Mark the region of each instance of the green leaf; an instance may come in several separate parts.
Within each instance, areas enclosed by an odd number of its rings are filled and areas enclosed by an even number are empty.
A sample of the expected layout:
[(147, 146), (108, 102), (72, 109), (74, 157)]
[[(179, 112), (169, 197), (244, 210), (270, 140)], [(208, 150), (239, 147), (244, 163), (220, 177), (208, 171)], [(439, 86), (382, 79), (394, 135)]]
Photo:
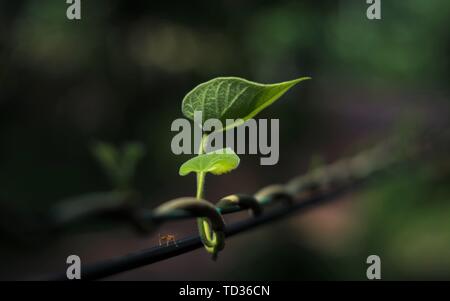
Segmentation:
[(197, 156), (187, 161), (181, 166), (178, 173), (182, 176), (186, 175), (192, 172), (201, 173), (199, 172), (207, 173), (209, 172), (213, 174), (218, 175), (229, 172), (234, 169), (239, 165), (240, 160), (234, 151), (230, 148), (225, 148), (227, 149), (222, 149), (212, 152), (200, 155)]
[(116, 173), (119, 168), (119, 159), (120, 155), (116, 148), (112, 144), (102, 142), (98, 142), (93, 145), (92, 150), (93, 154), (97, 159), (103, 168), (107, 173), (112, 174)]
[(144, 157), (145, 153), (145, 148), (141, 143), (135, 142), (131, 142), (123, 146), (122, 151), (122, 159), (121, 163), (122, 171), (122, 175), (125, 181), (131, 181), (136, 171), (137, 166), (140, 160)]
[(189, 119), (194, 120), (194, 111), (202, 111), (202, 121), (213, 118), (218, 119), (225, 125), (226, 119), (242, 119), (243, 121), (226, 127), (225, 130), (229, 129), (238, 125), (253, 117), (265, 108), (273, 103), (292, 87), (301, 81), (311, 78), (305, 77), (285, 82), (273, 84), (262, 84), (235, 77), (220, 77), (201, 84), (196, 87), (185, 96), (182, 103), (182, 112)]
[(108, 176), (112, 184), (117, 188), (125, 188), (129, 186), (134, 175), (138, 163), (145, 153), (144, 147), (139, 143), (129, 143), (123, 146), (121, 150), (120, 150), (113, 145), (105, 142), (97, 142), (92, 147), (93, 154), (97, 159), (104, 171)]

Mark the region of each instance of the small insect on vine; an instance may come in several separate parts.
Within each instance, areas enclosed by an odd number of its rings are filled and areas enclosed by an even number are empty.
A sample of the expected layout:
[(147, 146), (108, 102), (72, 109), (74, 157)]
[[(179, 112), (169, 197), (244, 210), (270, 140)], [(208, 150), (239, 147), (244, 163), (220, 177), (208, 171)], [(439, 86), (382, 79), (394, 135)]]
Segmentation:
[[(185, 96), (182, 102), (182, 113), (189, 119), (195, 122), (194, 116), (196, 112), (202, 112), (202, 123), (209, 119), (217, 119), (224, 124), (227, 119), (232, 119), (237, 121), (215, 132), (225, 132), (241, 125), (277, 100), (292, 87), (304, 80), (310, 79), (308, 76), (289, 81), (273, 84), (262, 84), (235, 77), (219, 77), (198, 85)], [(238, 167), (240, 160), (236, 153), (230, 148), (225, 148), (213, 151), (207, 152), (208, 138), (215, 133), (210, 131), (203, 134), (202, 138), (198, 147), (198, 155), (182, 164), (179, 170), (179, 175), (184, 176), (193, 172), (196, 176), (197, 181), (196, 200), (204, 202), (205, 178), (208, 173), (219, 175), (229, 172)], [(206, 250), (212, 254), (214, 260), (219, 252), (224, 248), (225, 235), (223, 229), (215, 230), (213, 221), (207, 217), (198, 217), (197, 222), (200, 237)], [(194, 125), (202, 128), (202, 124)]]

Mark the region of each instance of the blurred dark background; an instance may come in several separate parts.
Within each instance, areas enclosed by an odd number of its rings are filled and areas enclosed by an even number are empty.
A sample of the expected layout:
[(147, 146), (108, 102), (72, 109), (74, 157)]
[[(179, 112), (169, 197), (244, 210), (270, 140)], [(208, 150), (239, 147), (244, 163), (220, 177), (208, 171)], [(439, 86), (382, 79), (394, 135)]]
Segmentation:
[[(188, 221), (166, 224), (150, 236), (140, 236), (128, 227), (98, 223), (82, 224), (67, 232), (40, 236), (46, 221), (41, 217), (60, 200), (89, 193), (111, 191), (113, 187), (92, 153), (92, 144), (101, 140), (121, 147), (131, 141), (141, 142), (146, 152), (136, 169), (132, 186), (144, 196), (146, 207), (151, 208), (174, 197), (195, 195), (195, 178), (178, 176), (178, 166), (191, 156), (175, 156), (170, 149), (172, 120), (181, 117), (181, 99), (196, 85), (217, 76), (237, 76), (264, 83), (280, 82), (303, 76), (314, 78), (294, 88), (259, 117), (280, 119), (280, 162), (274, 166), (259, 166), (259, 156), (241, 156), (241, 167), (227, 175), (207, 178), (206, 197), (213, 200), (235, 192), (252, 193), (267, 184), (282, 183), (308, 170), (312, 158), (319, 157), (326, 163), (345, 156), (350, 156), (396, 133), (404, 124), (444, 129), (448, 128), (449, 106), (450, 1), (441, 0), (382, 1), (382, 20), (367, 20), (365, 1), (182, 1), (156, 1), (82, 0), (82, 19), (74, 22), (66, 19), (66, 1), (2, 1), (0, 10), (0, 279), (33, 279), (40, 275), (64, 269), (66, 256), (78, 254), (84, 264), (153, 246), (158, 243), (157, 233), (174, 233), (180, 238), (196, 232), (196, 222)], [(436, 155), (382, 178), (330, 205), (229, 239), (218, 261), (213, 263), (203, 249), (110, 278), (125, 280), (235, 280), (366, 279), (366, 257), (375, 253), (382, 258), (382, 279), (450, 279), (450, 166), (447, 143), (437, 143)]]

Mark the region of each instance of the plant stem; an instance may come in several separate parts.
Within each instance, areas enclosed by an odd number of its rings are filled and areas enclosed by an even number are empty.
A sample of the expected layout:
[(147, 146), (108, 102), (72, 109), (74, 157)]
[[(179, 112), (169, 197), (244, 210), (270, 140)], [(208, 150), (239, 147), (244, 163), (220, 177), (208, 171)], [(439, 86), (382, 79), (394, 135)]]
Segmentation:
[(196, 198), (198, 199), (202, 199), (203, 197), (204, 188), (205, 174), (204, 172), (201, 172), (197, 173), (197, 187)]
[[(200, 172), (198, 173), (197, 174), (197, 190), (196, 197), (197, 199), (201, 199), (203, 198), (204, 186), (205, 178), (205, 174), (204, 172)], [(198, 152), (198, 156), (199, 156), (205, 153), (204, 144), (206, 142), (208, 138), (207, 134), (204, 134), (201, 139)]]
[[(200, 172), (198, 173), (197, 174), (197, 190), (196, 197), (197, 199), (201, 199), (203, 198), (204, 186), (205, 178), (205, 174), (204, 172)], [(204, 154), (204, 143), (207, 139), (209, 137), (205, 134), (204, 134), (201, 139), (198, 153), (198, 156)]]
[[(213, 233), (211, 234), (210, 226), (208, 220), (204, 218), (198, 218), (197, 223), (200, 237), (205, 246), (206, 250), (210, 253), (215, 253), (215, 247), (217, 244), (217, 237)], [(203, 172), (198, 172), (197, 175), (197, 186), (196, 199), (203, 199), (205, 179), (206, 174)], [(205, 133), (202, 138), (200, 143), (198, 155), (202, 155), (204, 152), (204, 143), (207, 141), (208, 137)]]

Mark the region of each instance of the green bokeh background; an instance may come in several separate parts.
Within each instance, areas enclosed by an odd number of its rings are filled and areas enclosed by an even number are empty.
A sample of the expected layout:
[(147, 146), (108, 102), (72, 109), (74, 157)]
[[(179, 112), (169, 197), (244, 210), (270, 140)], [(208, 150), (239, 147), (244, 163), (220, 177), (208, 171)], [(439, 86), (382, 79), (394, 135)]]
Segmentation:
[[(5, 279), (26, 279), (64, 267), (66, 255), (78, 252), (88, 261), (119, 255), (156, 244), (156, 240), (104, 225), (83, 225), (69, 233), (41, 243), (33, 241), (33, 232), (23, 231), (39, 223), (38, 216), (64, 198), (113, 188), (91, 152), (92, 143), (101, 140), (119, 146), (137, 140), (145, 146), (146, 154), (138, 166), (133, 184), (144, 195), (149, 208), (171, 198), (194, 194), (194, 177), (178, 177), (178, 167), (190, 156), (175, 156), (170, 150), (171, 122), (181, 116), (181, 99), (196, 85), (217, 76), (238, 76), (265, 83), (284, 81), (302, 76), (311, 76), (314, 80), (302, 83), (260, 116), (280, 119), (280, 162), (275, 166), (260, 166), (258, 156), (242, 156), (240, 168), (229, 175), (207, 178), (207, 195), (211, 200), (238, 191), (251, 193), (266, 184), (283, 182), (295, 175), (307, 171), (312, 157), (319, 156), (327, 163), (343, 156), (349, 156), (393, 134), (403, 122), (448, 129), (449, 105), (450, 2), (443, 0), (382, 1), (382, 20), (367, 20), (365, 1), (190, 1), (178, 2), (156, 1), (82, 0), (82, 21), (68, 21), (65, 1), (2, 1), (0, 8), (0, 278)], [(343, 202), (231, 239), (221, 260), (212, 264), (203, 251), (120, 275), (116, 279), (261, 279), (276, 280), (321, 279), (332, 280), (365, 279), (366, 257), (372, 253), (382, 257), (383, 279), (450, 279), (450, 183), (448, 141), (440, 142), (430, 158), (389, 175), (344, 198)], [(183, 232), (180, 227), (195, 233), (195, 222), (178, 225), (166, 225), (163, 231)], [(25, 235), (32, 242), (22, 242)]]

